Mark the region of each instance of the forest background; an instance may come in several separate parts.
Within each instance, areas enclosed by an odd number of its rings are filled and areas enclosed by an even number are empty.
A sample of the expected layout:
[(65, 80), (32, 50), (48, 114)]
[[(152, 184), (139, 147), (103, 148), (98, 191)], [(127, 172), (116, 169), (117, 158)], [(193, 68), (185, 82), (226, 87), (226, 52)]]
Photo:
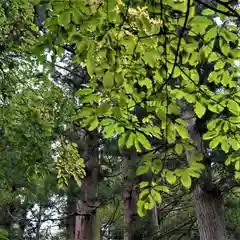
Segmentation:
[(240, 10), (238, 1), (228, 0), (147, 0), (2, 0), (0, 7), (0, 172), (0, 240), (33, 239), (101, 240), (109, 239), (140, 240), (146, 239), (181, 240), (236, 240), (240, 238), (240, 83), (239, 79), (240, 57), (239, 39)]

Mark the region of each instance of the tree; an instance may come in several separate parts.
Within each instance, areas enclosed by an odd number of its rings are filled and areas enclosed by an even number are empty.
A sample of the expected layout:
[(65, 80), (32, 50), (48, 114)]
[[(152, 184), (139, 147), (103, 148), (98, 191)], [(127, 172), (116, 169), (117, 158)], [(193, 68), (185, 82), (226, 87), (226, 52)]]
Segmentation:
[[(145, 161), (145, 168), (141, 167), (141, 173), (144, 174), (150, 170), (155, 172), (156, 179), (151, 183), (142, 183), (143, 190), (138, 202), (139, 214), (143, 214), (145, 209), (152, 209), (156, 201), (160, 201), (161, 197), (159, 191), (168, 191), (167, 187), (162, 185), (165, 180), (171, 184), (175, 183), (178, 178), (186, 188), (190, 188), (192, 177), (204, 176), (204, 170), (201, 175), (201, 170), (208, 167), (206, 161), (207, 156), (206, 151), (198, 151), (204, 140), (205, 149), (215, 149), (220, 143), (222, 150), (226, 153), (230, 152), (226, 164), (235, 163), (235, 178), (239, 180), (239, 161), (238, 157), (239, 143), (238, 129), (239, 107), (239, 86), (237, 80), (238, 67), (233, 62), (239, 58), (239, 49), (237, 48), (238, 34), (231, 25), (227, 24), (219, 26), (214, 25), (211, 15), (219, 15), (223, 21), (226, 17), (233, 19), (238, 18), (238, 11), (227, 4), (219, 1), (215, 11), (213, 7), (205, 3), (208, 7), (203, 10), (203, 16), (195, 15), (195, 9), (194, 2), (189, 0), (181, 2), (168, 1), (157, 4), (150, 3), (144, 8), (139, 3), (139, 8), (131, 7), (131, 2), (119, 1), (93, 2), (86, 4), (82, 2), (74, 3), (63, 8), (57, 8), (53, 7), (52, 16), (47, 25), (52, 31), (48, 38), (53, 39), (56, 33), (53, 29), (58, 29), (60, 35), (64, 33), (62, 40), (64, 45), (56, 43), (53, 48), (59, 48), (72, 44), (77, 55), (76, 60), (85, 62), (90, 76), (89, 88), (80, 89), (77, 94), (82, 96), (83, 107), (81, 111), (82, 127), (88, 127), (92, 130), (100, 126), (106, 134), (105, 137), (112, 137), (114, 133), (118, 135), (120, 147), (135, 147), (138, 152), (147, 151), (156, 153), (152, 157)], [(176, 153), (180, 158), (184, 149), (190, 153), (188, 160), (190, 165), (180, 169), (169, 169), (164, 166)], [(165, 145), (164, 149), (153, 149), (149, 140), (150, 136), (163, 141)], [(146, 109), (148, 114), (144, 119), (139, 120), (134, 112), (135, 107), (139, 105)], [(151, 167), (157, 151), (163, 164), (162, 169)], [(188, 107), (188, 115), (192, 120), (184, 120), (180, 117), (186, 106)], [(202, 239), (216, 238), (217, 236), (204, 237), (202, 230)], [(206, 63), (212, 63), (207, 65), (211, 69), (206, 69)], [(198, 135), (200, 140), (194, 139)]]
[[(84, 174), (83, 161), (79, 154), (85, 158), (87, 177), (83, 180), (85, 192), (91, 191), (95, 201), (96, 188), (86, 187), (91, 182), (97, 183), (97, 174), (92, 175), (86, 159), (95, 159), (95, 163), (99, 164), (98, 153), (91, 151), (86, 154), (86, 150), (94, 142), (98, 142), (103, 138), (113, 140), (117, 139), (122, 158), (127, 156), (123, 152), (135, 154), (130, 163), (139, 167), (136, 171), (137, 178), (143, 178), (137, 187), (140, 191), (137, 202), (138, 215), (143, 216), (157, 204), (164, 203), (163, 197), (173, 191), (170, 185), (182, 184), (185, 188), (193, 191), (197, 208), (196, 212), (201, 239), (227, 239), (218, 207), (224, 203), (215, 204), (221, 199), (215, 179), (230, 189), (240, 179), (239, 136), (240, 100), (238, 78), (239, 66), (235, 63), (239, 58), (238, 30), (231, 21), (239, 21), (239, 11), (232, 2), (219, 1), (214, 5), (208, 1), (193, 0), (179, 1), (78, 1), (48, 1), (48, 16), (43, 27), (44, 33), (42, 37), (34, 28), (29, 32), (24, 28), (17, 26), (17, 30), (21, 29), (27, 36), (19, 47), (19, 38), (15, 38), (10, 30), (15, 22), (2, 10), (6, 24), (1, 26), (11, 44), (5, 44), (5, 40), (0, 42), (5, 46), (1, 61), (5, 66), (2, 72), (5, 78), (13, 73), (8, 70), (11, 66), (5, 57), (13, 53), (18, 56), (20, 52), (37, 54), (39, 62), (51, 70), (58, 63), (56, 59), (70, 51), (73, 55), (72, 61), (86, 66), (90, 78), (82, 85), (72, 81), (74, 88), (80, 88), (76, 93), (79, 108), (73, 119), (78, 120), (80, 129), (88, 129), (89, 133), (94, 135), (93, 140), (84, 142), (85, 147), (76, 152), (77, 145), (62, 143), (56, 152), (66, 156), (72, 161), (66, 162), (66, 158), (60, 157), (57, 165), (59, 186), (66, 184), (71, 174), (79, 183)], [(31, 119), (30, 123), (26, 121), (20, 125), (20, 134), (14, 126), (19, 115), (9, 114), (12, 118), (6, 117), (3, 121), (10, 133), (3, 132), (7, 141), (2, 146), (12, 145), (9, 151), (15, 153), (22, 173), (23, 160), (25, 156), (31, 166), (41, 172), (52, 162), (52, 158), (45, 159), (39, 158), (40, 164), (30, 161), (39, 155), (38, 151), (28, 153), (34, 149), (40, 150), (42, 146), (48, 146), (52, 140), (39, 138), (36, 126), (34, 130), (33, 142), (24, 140), (25, 133), (35, 118), (26, 106), (21, 108), (20, 119)], [(24, 89), (24, 100), (33, 99), (33, 105), (50, 113), (54, 108), (45, 106), (54, 93), (40, 101), (23, 87), (9, 88), (8, 84), (2, 85), (9, 90), (3, 90), (3, 101), (15, 109), (21, 94), (16, 94), (16, 89)], [(22, 10), (21, 1), (11, 1), (17, 13), (23, 11), (27, 15), (23, 19), (32, 26), (32, 4), (25, 4)], [(53, 126), (40, 121), (41, 117), (36, 120), (45, 131), (53, 132)], [(209, 212), (216, 221), (208, 224), (209, 218), (205, 212)], [(224, 24), (216, 25), (214, 19), (217, 15)], [(185, 223), (189, 228), (195, 224), (193, 219)], [(51, 61), (46, 61), (46, 49), (51, 57)], [(221, 159), (214, 158), (214, 154), (221, 154)], [(8, 9), (4, 3), (2, 9), (8, 13)], [(195, 14), (195, 3), (199, 4)], [(23, 16), (18, 14), (16, 20)], [(230, 183), (235, 176), (234, 184)], [(131, 212), (129, 207), (126, 216)], [(9, 94), (13, 89), (15, 94)], [(46, 118), (51, 120), (51, 114)], [(15, 83), (19, 84), (19, 78)]]

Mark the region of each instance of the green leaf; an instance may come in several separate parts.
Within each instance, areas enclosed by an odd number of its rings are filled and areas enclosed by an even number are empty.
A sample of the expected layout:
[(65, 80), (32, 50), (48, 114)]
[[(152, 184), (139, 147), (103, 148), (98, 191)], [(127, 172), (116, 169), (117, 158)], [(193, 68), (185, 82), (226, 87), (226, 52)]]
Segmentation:
[(150, 193), (149, 189), (145, 189), (141, 191), (139, 195), (139, 199), (144, 200), (142, 199), (146, 198), (146, 195), (147, 197)]
[(193, 177), (198, 178), (200, 177), (200, 173), (195, 171), (194, 169), (190, 168), (189, 168), (185, 170), (189, 176)]
[(227, 44), (229, 43), (226, 43), (221, 45), (220, 43), (220, 47), (223, 54), (227, 57), (231, 50), (229, 45)]
[(225, 162), (225, 165), (228, 166), (229, 166), (234, 159), (233, 158), (231, 154), (230, 157), (229, 155)]
[(168, 187), (164, 186), (162, 186), (156, 185), (158, 186), (154, 186), (154, 189), (158, 190), (156, 191), (161, 191), (167, 193), (169, 193), (170, 192)]
[(67, 10), (63, 12), (58, 16), (58, 24), (61, 25), (62, 25), (66, 28), (67, 28), (71, 20), (71, 12), (68, 10)]
[(209, 140), (217, 136), (218, 134), (218, 132), (216, 131), (209, 131), (204, 134), (203, 135), (203, 140)]
[(126, 142), (126, 146), (127, 148), (131, 148), (133, 146), (134, 142), (134, 140), (136, 136), (132, 131), (129, 135), (129, 136)]
[(122, 132), (123, 134), (125, 130), (123, 126), (117, 126), (116, 129), (116, 133), (121, 134)]
[(124, 81), (124, 77), (123, 77), (122, 73), (115, 73), (114, 77), (115, 75), (115, 80), (116, 86), (118, 86), (122, 85)]
[(137, 131), (136, 136), (138, 140), (142, 145), (145, 149), (150, 150), (151, 149), (151, 145), (147, 138), (142, 134), (143, 133), (138, 132)]
[(105, 127), (104, 128), (104, 137), (107, 138), (111, 138), (114, 134), (115, 130), (115, 126), (117, 125), (114, 124), (110, 124), (112, 125), (109, 125)]
[(235, 101), (231, 99), (228, 99), (228, 103), (227, 106), (231, 112), (237, 115), (240, 113), (240, 108), (239, 104)]
[(113, 87), (114, 83), (114, 73), (109, 71), (107, 72), (106, 72), (103, 78), (103, 84), (104, 88), (108, 89)]
[(190, 161), (190, 166), (193, 170), (200, 171), (204, 169), (205, 169), (205, 165), (201, 163), (193, 161)]
[(139, 166), (137, 169), (136, 174), (137, 176), (142, 175), (148, 173), (149, 169), (150, 171), (150, 166), (148, 165), (144, 165), (146, 166)]
[(115, 22), (114, 21), (116, 18), (116, 13), (117, 15), (116, 11), (116, 7), (117, 5), (116, 0), (108, 0), (108, 5), (107, 3), (108, 11), (107, 9), (108, 13), (107, 11), (108, 16), (108, 20), (111, 22)]
[(93, 56), (93, 47), (92, 47), (88, 50), (87, 59), (87, 69), (90, 76), (92, 76), (94, 72), (95, 62)]
[(185, 174), (182, 174), (181, 178), (181, 182), (185, 188), (189, 189), (191, 186), (191, 178), (187, 173), (183, 173)]
[(145, 181), (141, 182), (140, 181), (139, 187), (140, 189), (148, 187), (150, 183)]
[(207, 8), (202, 11), (202, 15), (211, 15), (215, 14), (215, 11), (212, 10), (208, 8)]
[(220, 142), (221, 138), (217, 137), (216, 137), (212, 140), (211, 141), (209, 145), (210, 149), (213, 149), (217, 147)]
[(240, 123), (240, 116), (231, 116), (230, 118), (229, 116), (229, 121), (232, 123)]
[(180, 144), (176, 144), (175, 146), (175, 150), (178, 155), (181, 155), (183, 151), (183, 146)]
[(98, 119), (96, 116), (91, 123), (89, 128), (87, 129), (90, 131), (92, 131), (98, 127), (99, 123)]
[(87, 88), (83, 89), (79, 89), (75, 94), (75, 96), (79, 96), (91, 94), (93, 91), (93, 89)]
[(221, 61), (217, 62), (214, 66), (214, 69), (215, 71), (221, 69), (223, 69), (225, 65), (225, 62)]
[(216, 36), (218, 32), (218, 31), (217, 27), (214, 27), (209, 30), (207, 32), (204, 36), (204, 41), (208, 42), (216, 37)]
[(235, 164), (235, 168), (238, 172), (240, 169), (240, 160), (237, 160)]
[(176, 181), (176, 177), (172, 171), (167, 171), (166, 174), (166, 179), (169, 184), (174, 184)]
[(223, 126), (223, 129), (225, 133), (229, 130), (230, 126), (230, 123), (226, 121), (225, 122)]
[(87, 51), (87, 44), (84, 42), (78, 42), (76, 45), (77, 54), (81, 55), (79, 54), (82, 54), (86, 49)]
[(240, 148), (240, 144), (238, 140), (236, 138), (232, 137), (228, 140), (230, 140), (230, 144), (235, 151), (239, 150)]
[(185, 121), (179, 118), (174, 121), (178, 123), (179, 123), (179, 124), (184, 126), (187, 127), (188, 125), (189, 124)]
[(148, 210), (154, 209), (152, 208), (155, 206), (155, 202), (152, 196), (150, 195), (149, 194), (147, 201), (146, 203), (145, 201), (144, 208)]
[(188, 130), (184, 127), (180, 125), (176, 124), (175, 123), (175, 127), (180, 136), (184, 139), (187, 139), (189, 137), (188, 132)]
[(144, 207), (144, 205), (145, 201), (139, 200), (138, 199), (137, 206), (137, 212), (140, 217), (142, 217), (146, 215), (146, 211)]
[(143, 55), (143, 59), (145, 62), (147, 64), (152, 67), (154, 67), (155, 66), (157, 61), (160, 57), (160, 54), (158, 50), (157, 49), (149, 52), (145, 52)]
[(225, 109), (223, 107), (218, 104), (208, 104), (208, 109), (213, 112), (215, 113), (219, 113), (223, 111)]
[(208, 58), (208, 61), (211, 62), (213, 62), (219, 60), (220, 57), (217, 53), (213, 52), (211, 53), (210, 54)]
[(121, 150), (124, 146), (126, 142), (126, 140), (128, 133), (124, 132), (126, 133), (124, 133), (119, 137), (118, 142), (119, 147)]
[(205, 31), (209, 25), (212, 25), (212, 21), (206, 17), (204, 16), (195, 16), (191, 21), (190, 23), (193, 28), (194, 26), (194, 30), (199, 30), (196, 32), (200, 32), (202, 34), (204, 33), (204, 29)]
[(213, 120), (207, 124), (207, 128), (210, 130), (213, 130), (216, 126), (218, 123), (219, 125), (219, 122), (223, 120), (220, 119), (217, 119)]
[(80, 24), (82, 19), (82, 15), (80, 11), (76, 8), (71, 8), (72, 18), (73, 22), (76, 24)]
[(196, 114), (199, 118), (202, 118), (204, 115), (206, 111), (206, 107), (201, 104), (200, 102), (196, 102), (194, 110)]
[(156, 191), (153, 189), (151, 189), (151, 194), (154, 200), (160, 204), (162, 199), (160, 193)]
[(99, 102), (99, 101), (101, 97), (100, 95), (96, 94), (88, 94), (90, 95), (85, 95), (85, 97), (81, 99), (81, 103), (88, 103), (95, 102)]
[(227, 138), (225, 137), (226, 138), (222, 138), (221, 147), (224, 152), (227, 153), (229, 152), (229, 147), (231, 146), (229, 146)]

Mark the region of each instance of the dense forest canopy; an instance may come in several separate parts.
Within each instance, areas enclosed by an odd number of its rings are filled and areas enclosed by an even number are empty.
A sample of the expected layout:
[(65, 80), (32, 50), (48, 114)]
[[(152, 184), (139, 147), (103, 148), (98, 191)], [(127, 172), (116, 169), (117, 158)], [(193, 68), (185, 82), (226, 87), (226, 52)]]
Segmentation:
[(8, 0), (2, 0), (0, 7), (0, 117), (1, 150), (0, 165), (0, 239), (55, 239), (78, 240), (122, 239), (126, 240), (149, 239), (186, 239), (217, 240), (240, 239), (240, 81), (240, 45), (239, 38), (240, 9), (238, 1), (226, 0)]

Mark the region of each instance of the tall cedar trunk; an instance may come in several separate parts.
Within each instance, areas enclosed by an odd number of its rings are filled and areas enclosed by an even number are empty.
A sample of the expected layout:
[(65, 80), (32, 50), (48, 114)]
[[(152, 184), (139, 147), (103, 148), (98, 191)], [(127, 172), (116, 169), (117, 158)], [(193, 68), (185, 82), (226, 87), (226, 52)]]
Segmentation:
[[(195, 202), (196, 213), (199, 232), (201, 240), (227, 240), (227, 234), (224, 221), (223, 214), (223, 206), (220, 194), (216, 194), (216, 192), (210, 190), (211, 182), (211, 174), (210, 169), (208, 169), (206, 164), (206, 169), (203, 173), (200, 180), (195, 184), (193, 191), (193, 195)], [(204, 154), (204, 148), (202, 138), (199, 133), (196, 124), (196, 119), (194, 115), (193, 111), (189, 110), (184, 114), (184, 119), (189, 119), (185, 121), (187, 121), (189, 125), (188, 128), (191, 140), (196, 147), (196, 149), (192, 151), (186, 151), (186, 154), (188, 162), (195, 156), (200, 153)]]
[(126, 155), (129, 156), (124, 159), (124, 173), (125, 171), (124, 182), (125, 186), (124, 187), (123, 197), (124, 203), (124, 228), (125, 226), (124, 233), (124, 240), (139, 240), (141, 239), (140, 232), (137, 228), (137, 222), (139, 221), (139, 217), (137, 213), (137, 208), (136, 204), (137, 200), (137, 191), (135, 181), (135, 172), (136, 154), (132, 152)]
[(74, 188), (76, 184), (74, 179), (72, 178), (71, 178), (68, 185), (67, 200), (67, 212), (68, 216), (67, 216), (65, 224), (66, 228), (66, 235), (67, 240), (74, 240), (75, 238), (75, 227), (76, 209), (76, 199), (73, 195), (73, 188)]
[(97, 196), (97, 188), (99, 176), (99, 162), (98, 139), (98, 134), (96, 130), (88, 134), (88, 138), (84, 147), (84, 152), (82, 155), (85, 160), (86, 168), (86, 176), (82, 182), (82, 186), (84, 193), (84, 201), (78, 200), (77, 203), (77, 212), (75, 230), (75, 240), (100, 240), (100, 225), (97, 213), (98, 209)]

